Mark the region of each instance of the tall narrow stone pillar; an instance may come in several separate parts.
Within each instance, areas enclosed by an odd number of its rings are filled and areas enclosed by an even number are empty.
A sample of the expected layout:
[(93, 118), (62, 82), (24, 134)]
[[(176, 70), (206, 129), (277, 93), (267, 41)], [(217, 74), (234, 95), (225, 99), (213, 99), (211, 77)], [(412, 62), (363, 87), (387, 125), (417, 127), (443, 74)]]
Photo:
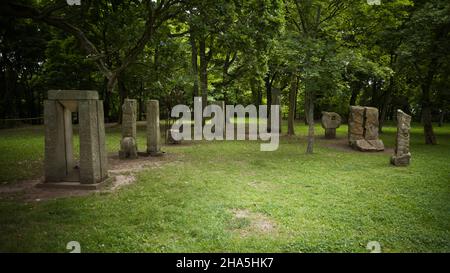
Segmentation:
[(107, 177), (107, 161), (103, 112), (103, 106), (102, 101), (94, 100), (79, 101), (79, 120), (80, 130), (79, 134), (80, 140), (80, 183), (85, 184), (91, 184), (100, 182)]
[(391, 164), (398, 166), (406, 166), (410, 164), (410, 160), (411, 156), (409, 149), (410, 143), (410, 127), (411, 117), (399, 109), (397, 111), (397, 130), (395, 150), (395, 154), (391, 158)]
[(51, 182), (67, 181), (69, 177), (72, 177), (72, 173), (74, 169), (72, 134), (72, 127), (71, 112), (67, 109), (59, 102), (55, 100), (45, 100), (44, 105), (45, 142), (45, 160), (44, 169), (46, 181)]
[(137, 101), (134, 99), (125, 99), (122, 108), (122, 132), (121, 147), (119, 152), (119, 156), (121, 159), (128, 158), (138, 158), (137, 149), (136, 126), (137, 105)]
[(160, 133), (159, 110), (159, 100), (147, 100), (146, 110), (147, 114), (146, 113), (147, 125), (147, 152), (151, 155), (158, 155), (161, 153), (160, 146), (161, 148), (160, 141)]

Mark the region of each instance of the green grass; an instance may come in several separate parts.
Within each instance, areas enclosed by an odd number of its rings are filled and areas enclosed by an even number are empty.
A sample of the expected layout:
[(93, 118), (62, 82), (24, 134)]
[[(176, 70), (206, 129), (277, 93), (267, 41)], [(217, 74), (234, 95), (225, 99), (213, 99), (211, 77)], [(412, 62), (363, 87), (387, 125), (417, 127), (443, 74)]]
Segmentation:
[[(389, 165), (389, 155), (385, 153), (363, 153), (342, 150), (326, 146), (327, 140), (317, 138), (314, 155), (304, 155), (306, 126), (299, 124), (296, 129), (297, 137), (282, 137), (280, 148), (274, 152), (259, 152), (259, 142), (244, 141), (198, 142), (188, 145), (163, 147), (175, 159), (171, 162), (140, 172), (136, 183), (114, 192), (40, 202), (29, 202), (0, 200), (0, 251), (66, 252), (66, 242), (79, 240), (83, 252), (345, 252), (368, 252), (365, 248), (368, 241), (380, 241), (383, 252), (450, 252), (450, 126), (435, 127), (439, 145), (431, 146), (423, 144), (422, 128), (416, 123), (412, 131), (412, 164), (408, 167), (394, 167)], [(42, 176), (43, 142), (42, 127), (26, 128), (0, 131), (0, 181), (9, 182)], [(243, 236), (240, 230), (251, 228), (251, 219), (234, 219), (233, 210), (246, 210), (271, 222), (275, 229), (266, 233), (255, 230)], [(118, 150), (120, 135), (118, 128), (107, 128), (107, 149), (113, 153)], [(391, 124), (381, 136), (387, 147), (393, 147), (396, 129)], [(139, 128), (139, 147), (145, 149), (145, 128)], [(346, 138), (347, 127), (338, 128), (338, 138)], [(323, 135), (323, 130), (317, 125), (317, 134)]]

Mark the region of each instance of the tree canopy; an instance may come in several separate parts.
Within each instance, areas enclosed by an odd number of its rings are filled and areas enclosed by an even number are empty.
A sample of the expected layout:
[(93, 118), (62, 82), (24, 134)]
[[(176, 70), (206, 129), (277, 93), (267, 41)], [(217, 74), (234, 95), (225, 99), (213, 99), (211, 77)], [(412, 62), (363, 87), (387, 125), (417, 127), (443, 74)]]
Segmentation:
[(294, 134), (294, 119), (304, 119), (309, 126), (308, 152), (313, 152), (314, 120), (320, 117), (320, 111), (335, 111), (346, 117), (350, 105), (376, 106), (380, 112), (380, 131), (384, 122), (394, 118), (396, 109), (401, 109), (423, 123), (425, 132), (425, 144), (436, 144), (432, 125), (432, 121), (441, 121), (450, 110), (450, 36), (450, 2), (445, 0), (383, 0), (378, 6), (371, 1), (341, 0), (192, 0), (132, 0), (128, 1), (106, 0), (82, 0), (80, 5), (70, 5), (64, 0), (29, 0), (13, 1), (5, 0), (0, 3), (0, 84), (2, 95), (0, 102), (0, 119), (39, 117), (42, 112), (42, 103), (48, 89), (98, 89), (105, 106), (105, 119), (110, 122), (120, 120), (121, 104), (125, 98), (138, 98), (142, 118), (143, 101), (150, 98), (159, 99), (164, 110), (178, 103), (191, 104), (193, 96), (202, 96), (205, 105), (213, 100), (225, 100), (226, 104), (271, 104), (272, 90), (279, 90), (282, 95), (282, 113), (288, 120), (288, 134)]

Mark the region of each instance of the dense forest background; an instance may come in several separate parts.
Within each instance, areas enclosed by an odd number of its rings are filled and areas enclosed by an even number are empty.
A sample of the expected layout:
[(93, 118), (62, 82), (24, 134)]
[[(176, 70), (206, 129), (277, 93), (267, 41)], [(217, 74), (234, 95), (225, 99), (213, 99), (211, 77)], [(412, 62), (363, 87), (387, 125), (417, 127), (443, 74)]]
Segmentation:
[(121, 102), (126, 98), (136, 98), (139, 103), (139, 119), (144, 118), (144, 101), (151, 98), (159, 99), (162, 117), (177, 103), (192, 104), (193, 96), (202, 96), (204, 101), (224, 100), (228, 104), (270, 104), (273, 90), (282, 93), (282, 114), (288, 121), (288, 134), (294, 134), (294, 120), (311, 121), (320, 118), (321, 111), (336, 111), (345, 118), (348, 114), (349, 105), (376, 106), (380, 112), (380, 131), (385, 121), (392, 120), (398, 108), (412, 115), (415, 120), (423, 123), (425, 132), (425, 144), (436, 144), (431, 122), (443, 123), (446, 114), (450, 115), (450, 2), (446, 0), (417, 1), (403, 0), (360, 1), (316, 0), (140, 0), (81, 0), (81, 5), (68, 5), (66, 1), (13, 1), (3, 0), (0, 4), (0, 116), (2, 126), (12, 126), (17, 119), (36, 118), (29, 121), (42, 124), (42, 104), (48, 89), (97, 89), (104, 102), (106, 122), (120, 122)]

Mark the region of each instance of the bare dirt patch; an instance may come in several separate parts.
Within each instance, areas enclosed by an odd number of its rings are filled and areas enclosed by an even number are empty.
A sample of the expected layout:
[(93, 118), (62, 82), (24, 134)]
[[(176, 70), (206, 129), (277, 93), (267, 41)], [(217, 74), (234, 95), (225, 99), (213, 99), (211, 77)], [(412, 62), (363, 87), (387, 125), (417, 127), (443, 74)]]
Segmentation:
[(355, 150), (351, 147), (349, 146), (347, 138), (326, 139), (323, 137), (324, 138), (319, 138), (320, 142), (323, 146), (339, 150), (340, 151), (357, 153), (378, 154), (380, 154), (379, 153), (392, 155), (394, 153), (394, 149), (390, 147), (385, 147), (384, 151), (376, 152), (363, 152)]
[(120, 160), (117, 154), (110, 153), (108, 157), (108, 163), (109, 167), (108, 174), (112, 179), (111, 183), (97, 190), (62, 189), (39, 188), (35, 186), (42, 181), (43, 177), (39, 179), (19, 181), (8, 184), (0, 185), (0, 199), (7, 200), (19, 200), (27, 202), (36, 202), (65, 197), (82, 196), (98, 193), (109, 192), (113, 192), (125, 186), (133, 184), (136, 180), (135, 174), (146, 169), (159, 168), (163, 165), (172, 162), (182, 160), (182, 155), (166, 154), (158, 157), (142, 156), (136, 159), (128, 160)]
[(232, 211), (233, 217), (231, 225), (231, 230), (239, 234), (240, 236), (245, 237), (252, 235), (263, 234), (276, 234), (277, 230), (276, 223), (268, 217), (260, 213), (256, 213), (245, 209), (234, 209)]

